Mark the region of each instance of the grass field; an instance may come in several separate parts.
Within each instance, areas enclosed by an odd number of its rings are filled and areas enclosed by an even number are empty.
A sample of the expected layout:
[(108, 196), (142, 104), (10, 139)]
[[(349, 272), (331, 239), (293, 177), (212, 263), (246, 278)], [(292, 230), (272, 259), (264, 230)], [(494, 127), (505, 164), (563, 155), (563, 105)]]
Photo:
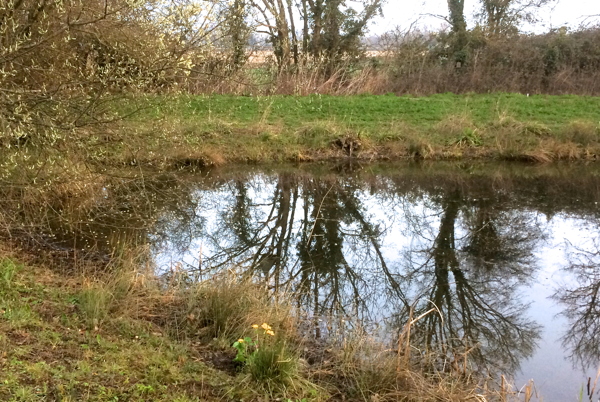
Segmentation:
[(119, 161), (154, 164), (190, 164), (199, 163), (307, 161), (350, 157), (367, 160), (419, 158), (430, 159), (479, 158), (544, 162), (556, 160), (596, 159), (600, 151), (600, 98), (575, 96), (529, 96), (514, 94), (462, 95), (443, 94), (425, 97), (398, 97), (394, 95), (372, 96), (368, 95), (340, 97), (315, 95), (304, 97), (285, 96), (251, 97), (218, 95), (204, 96), (151, 97), (123, 103), (121, 111), (139, 111), (114, 131), (113, 139), (120, 144), (108, 144), (109, 155)]
[[(4, 401), (80, 401), (167, 400), (171, 401), (216, 400), (222, 398), (232, 383), (225, 373), (212, 369), (198, 359), (199, 352), (188, 344), (173, 342), (151, 323), (124, 317), (122, 311), (118, 313), (111, 306), (113, 294), (102, 297), (98, 287), (82, 284), (79, 278), (60, 277), (46, 269), (26, 267), (4, 257), (0, 262), (0, 398)], [(102, 312), (110, 313), (113, 317), (100, 319), (97, 315)]]
[[(190, 118), (203, 117), (228, 120), (239, 123), (254, 123), (260, 121), (272, 124), (282, 124), (286, 127), (293, 128), (309, 122), (331, 121), (345, 124), (358, 130), (372, 131), (381, 128), (382, 123), (405, 123), (420, 128), (430, 128), (449, 116), (467, 116), (477, 124), (488, 124), (508, 116), (520, 121), (532, 120), (547, 125), (551, 129), (560, 129), (565, 123), (577, 120), (596, 120), (600, 118), (600, 98), (573, 96), (528, 96), (516, 94), (470, 95), (441, 94), (425, 97), (398, 97), (394, 95), (374, 96), (367, 95), (342, 97), (313, 95), (305, 97), (282, 96), (264, 97), (222, 96), (184, 97), (171, 101), (167, 100), (164, 105), (181, 116)], [(160, 116), (169, 109), (164, 110), (157, 109), (155, 116)]]

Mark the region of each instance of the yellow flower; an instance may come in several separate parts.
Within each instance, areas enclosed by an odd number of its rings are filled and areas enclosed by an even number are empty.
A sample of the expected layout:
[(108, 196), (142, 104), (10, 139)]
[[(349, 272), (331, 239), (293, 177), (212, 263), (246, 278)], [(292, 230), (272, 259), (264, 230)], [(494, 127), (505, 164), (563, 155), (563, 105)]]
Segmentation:
[(261, 329), (262, 328), (266, 331), (268, 331), (272, 329), (273, 328), (266, 323), (264, 323), (261, 325)]
[(252, 325), (252, 328), (257, 329), (259, 326), (256, 324)]
[(271, 330), (266, 330), (266, 331), (265, 333), (269, 335), (273, 336), (276, 334)]
[(239, 340), (238, 338), (238, 343), (244, 343), (245, 342), (244, 339), (240, 338)]

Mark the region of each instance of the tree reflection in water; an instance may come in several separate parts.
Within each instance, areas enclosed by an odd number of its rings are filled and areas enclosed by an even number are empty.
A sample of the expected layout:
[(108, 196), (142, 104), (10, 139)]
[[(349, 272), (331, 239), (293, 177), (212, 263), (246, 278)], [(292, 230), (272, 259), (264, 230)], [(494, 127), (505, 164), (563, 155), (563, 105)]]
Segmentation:
[(575, 366), (579, 366), (584, 370), (595, 367), (600, 360), (600, 244), (596, 238), (594, 244), (588, 250), (568, 245), (571, 249), (569, 263), (564, 269), (576, 282), (561, 286), (555, 293), (554, 298), (565, 306), (562, 314), (569, 320), (568, 329), (562, 339), (566, 349), (570, 351), (570, 358)]
[(387, 267), (379, 242), (383, 232), (381, 226), (371, 222), (360, 199), (362, 190), (356, 182), (335, 179), (323, 180), (280, 173), (277, 177), (257, 177), (249, 181), (237, 181), (228, 185), (233, 194), (227, 200), (213, 231), (205, 236), (213, 253), (204, 260), (205, 270), (215, 272), (233, 265), (245, 265), (252, 273), (265, 279), (272, 287), (297, 293), (299, 303), (316, 317), (342, 313), (367, 320), (369, 313), (368, 300), (373, 290), (369, 286), (376, 284), (382, 289), (390, 289), (397, 299), (404, 300), (399, 284)]
[[(288, 168), (269, 173), (203, 173), (201, 177), (179, 173), (105, 178), (99, 184), (65, 197), (31, 197), (26, 186), (4, 185), (0, 187), (0, 219), (3, 236), (32, 238), (31, 243), (60, 249), (79, 248), (68, 258), (79, 261), (81, 255), (111, 256), (127, 247), (139, 245), (151, 250), (158, 271), (166, 274), (175, 262), (181, 261), (189, 274), (187, 280), (204, 279), (231, 267), (265, 282), (270, 288), (292, 293), (308, 316), (315, 336), (331, 337), (336, 327), (330, 317), (351, 318), (340, 326), (363, 325), (372, 330), (381, 323), (380, 338), (391, 343), (410, 318), (435, 310), (414, 323), (410, 339), (415, 348), (450, 363), (467, 352), (470, 363), (482, 372), (497, 370), (510, 375), (532, 351), (539, 336), (539, 325), (528, 318), (527, 305), (519, 299), (520, 289), (527, 289), (538, 270), (532, 254), (547, 232), (541, 216), (549, 220), (558, 215), (595, 222), (592, 227), (598, 228), (600, 192), (597, 167), (578, 165), (543, 167), (516, 165), (475, 169), (438, 164), (434, 167), (389, 166), (382, 175), (363, 173), (314, 174)], [(586, 366), (600, 361), (600, 310), (597, 299), (600, 286), (600, 247), (583, 250), (574, 248), (566, 271), (575, 281), (557, 290), (555, 297), (565, 308), (564, 313), (571, 324), (563, 340), (576, 364)]]
[[(488, 175), (414, 173), (357, 176), (350, 174), (314, 175), (304, 172), (286, 170), (268, 174), (209, 175), (187, 181), (170, 175), (113, 181), (89, 196), (84, 206), (70, 199), (51, 208), (23, 209), (6, 201), (19, 198), (14, 189), (0, 203), (5, 222), (16, 221), (10, 227), (29, 227), (32, 234), (47, 233), (63, 245), (77, 244), (110, 255), (124, 243), (150, 244), (156, 252), (169, 248), (167, 265), (185, 255), (191, 279), (201, 273), (203, 279), (232, 266), (263, 281), (273, 289), (296, 294), (298, 305), (309, 313), (315, 335), (332, 337), (332, 316), (351, 318), (345, 325), (367, 325), (388, 324), (379, 334), (390, 343), (413, 314), (416, 318), (435, 306), (436, 310), (417, 321), (412, 329), (412, 346), (448, 362), (467, 352), (474, 366), (508, 373), (516, 371), (523, 358), (531, 354), (539, 334), (539, 326), (527, 318), (527, 305), (519, 300), (519, 288), (526, 288), (537, 272), (533, 251), (546, 234), (540, 215), (551, 217), (560, 213), (587, 214), (600, 193), (598, 183), (580, 175), (582, 183), (562, 174), (495, 180)], [(600, 360), (598, 291), (600, 287), (598, 251), (574, 250), (568, 270), (577, 283), (561, 288), (555, 296), (565, 307), (565, 314), (572, 324), (563, 340), (576, 363), (585, 366)], [(40, 227), (40, 215), (48, 223)]]
[[(435, 305), (437, 313), (427, 315), (414, 325), (412, 341), (414, 346), (448, 361), (468, 351), (471, 364), (508, 373), (518, 368), (521, 359), (531, 354), (539, 334), (539, 326), (527, 318), (527, 305), (519, 301), (517, 287), (526, 283), (535, 272), (531, 251), (544, 234), (535, 212), (514, 209), (510, 198), (489, 187), (472, 191), (451, 183), (427, 188), (414, 184), (410, 186), (379, 178), (367, 183), (347, 177), (317, 178), (286, 173), (271, 176), (254, 176), (251, 180), (231, 180), (213, 194), (219, 213), (215, 224), (207, 226), (201, 236), (206, 252), (202, 267), (204, 275), (234, 266), (244, 267), (246, 273), (262, 278), (273, 288), (293, 292), (303, 309), (310, 312), (314, 321), (342, 315), (366, 326), (386, 321), (392, 328), (401, 328), (407, 322), (412, 305), (416, 317)], [(328, 330), (326, 323), (314, 327), (317, 336)]]
[[(421, 237), (421, 241), (407, 253), (406, 273), (414, 293), (414, 315), (419, 316), (434, 306), (437, 313), (429, 314), (416, 322), (412, 330), (414, 343), (427, 352), (433, 352), (444, 361), (457, 363), (467, 352), (471, 364), (477, 365), (479, 369), (496, 370), (505, 373), (513, 373), (519, 366), (521, 359), (531, 355), (539, 335), (539, 325), (527, 318), (527, 305), (519, 301), (517, 289), (533, 276), (535, 268), (532, 253), (534, 246), (544, 236), (538, 221), (532, 213), (505, 210), (506, 204), (491, 191), (486, 198), (471, 198), (458, 187), (450, 187), (427, 199), (429, 216), (422, 218), (421, 228), (429, 226), (429, 230), (414, 233), (415, 238)], [(399, 323), (408, 321), (408, 311), (398, 312)], [(432, 233), (434, 238), (424, 238), (421, 233)], [(430, 226), (437, 224), (437, 231)]]

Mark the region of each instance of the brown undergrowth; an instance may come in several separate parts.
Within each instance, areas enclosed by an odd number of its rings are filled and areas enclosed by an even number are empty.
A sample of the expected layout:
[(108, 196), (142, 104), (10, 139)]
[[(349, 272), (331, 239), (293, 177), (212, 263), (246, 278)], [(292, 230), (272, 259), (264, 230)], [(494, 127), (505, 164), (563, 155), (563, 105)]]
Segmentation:
[[(323, 122), (307, 123), (299, 127), (287, 127), (263, 124), (257, 127), (232, 123), (226, 133), (216, 131), (209, 134), (198, 134), (212, 128), (170, 128), (167, 135), (159, 134), (167, 123), (158, 123), (132, 132), (118, 142), (93, 146), (88, 138), (75, 145), (65, 145), (67, 150), (60, 148), (46, 148), (40, 152), (6, 149), (1, 151), (5, 161), (13, 160), (12, 166), (3, 170), (3, 175), (16, 174), (19, 180), (36, 181), (36, 185), (55, 183), (58, 176), (74, 178), (83, 177), (81, 184), (87, 184), (91, 176), (117, 169), (191, 170), (237, 163), (255, 164), (268, 163), (329, 161), (354, 159), (369, 162), (419, 159), (434, 160), (517, 160), (541, 163), (565, 160), (597, 161), (600, 154), (600, 137), (597, 126), (590, 122), (572, 122), (559, 129), (551, 129), (543, 125), (506, 119), (483, 124), (474, 122), (468, 117), (451, 115), (430, 127), (419, 128), (405, 123), (383, 124), (370, 130), (359, 129), (343, 122)], [(50, 170), (45, 165), (55, 164)], [(40, 163), (31, 164), (32, 158)], [(102, 183), (98, 181), (98, 188), (102, 189)], [(28, 170), (24, 177), (22, 170)]]
[(351, 159), (366, 161), (424, 159), (433, 160), (475, 159), (498, 160), (518, 160), (542, 163), (564, 160), (598, 160), (600, 153), (600, 138), (598, 127), (591, 122), (569, 122), (561, 129), (551, 129), (539, 123), (525, 123), (509, 119), (502, 119), (483, 124), (473, 122), (468, 116), (450, 115), (432, 127), (419, 128), (408, 124), (382, 125), (376, 130), (357, 129), (342, 122), (325, 122), (307, 123), (298, 128), (263, 125), (251, 128), (231, 124), (228, 135), (223, 136), (217, 132), (194, 145), (188, 144), (184, 133), (173, 133), (169, 140), (172, 144), (171, 148), (161, 147), (162, 151), (148, 147), (141, 148), (134, 158), (127, 152), (114, 155), (109, 162), (118, 165), (136, 164), (166, 168), (180, 168), (218, 166), (230, 163), (302, 162)]

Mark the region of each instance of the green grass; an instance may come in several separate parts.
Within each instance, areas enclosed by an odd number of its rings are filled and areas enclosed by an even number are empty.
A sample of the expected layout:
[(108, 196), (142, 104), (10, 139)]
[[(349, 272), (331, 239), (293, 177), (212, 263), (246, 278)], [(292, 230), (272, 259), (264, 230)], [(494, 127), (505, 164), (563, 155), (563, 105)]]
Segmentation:
[(510, 116), (520, 121), (536, 121), (557, 130), (566, 123), (575, 120), (590, 120), (597, 121), (600, 117), (600, 97), (566, 96), (550, 96), (542, 95), (528, 96), (517, 94), (463, 95), (441, 94), (423, 97), (383, 95), (331, 96), (327, 95), (252, 97), (222, 95), (202, 96), (182, 96), (174, 98), (153, 98), (159, 103), (138, 116), (142, 119), (175, 116), (193, 120), (197, 119), (243, 123), (258, 123), (279, 124), (293, 129), (308, 123), (327, 121), (343, 123), (360, 130), (372, 131), (387, 123), (402, 122), (421, 128), (430, 128), (449, 115), (470, 115), (477, 124), (488, 124), (503, 116)]
[(337, 121), (368, 130), (380, 127), (382, 123), (400, 121), (426, 128), (432, 126), (448, 115), (470, 114), (477, 124), (485, 124), (497, 119), (499, 115), (507, 114), (521, 121), (535, 120), (557, 129), (566, 122), (578, 119), (599, 119), (600, 97), (568, 96), (550, 96), (542, 95), (528, 96), (517, 94), (465, 95), (441, 94), (423, 97), (383, 95), (331, 96), (327, 95), (251, 97), (223, 95), (201, 96), (182, 96), (174, 98), (162, 98), (164, 102), (140, 115), (142, 117), (160, 117), (167, 114), (193, 119), (200, 118), (219, 119), (242, 123), (254, 123), (261, 120), (267, 123), (282, 123), (288, 127), (298, 127), (307, 122), (330, 121)]
[(249, 97), (232, 95), (147, 97), (121, 103), (120, 109), (129, 112), (138, 108), (139, 112), (117, 129), (114, 141), (99, 141), (91, 148), (89, 143), (83, 149), (94, 150), (90, 158), (99, 163), (151, 164), (181, 167), (232, 162), (272, 162), (335, 159), (351, 156), (368, 160), (425, 157), (434, 159), (481, 158), (538, 160), (579, 159), (593, 159), (600, 152), (600, 97), (500, 94), (464, 95), (444, 94), (422, 97), (385, 95), (331, 96), (326, 95)]
[(122, 401), (141, 401), (145, 400), (172, 401), (228, 400), (226, 393), (234, 384), (229, 376), (209, 367), (199, 359), (197, 350), (190, 344), (173, 341), (148, 325), (137, 325), (128, 317), (129, 324), (120, 328), (115, 324), (93, 330), (88, 329), (85, 309), (79, 300), (82, 292), (68, 280), (41, 268), (21, 267), (15, 272), (16, 263), (4, 257), (0, 262), (0, 376), (0, 401)]

